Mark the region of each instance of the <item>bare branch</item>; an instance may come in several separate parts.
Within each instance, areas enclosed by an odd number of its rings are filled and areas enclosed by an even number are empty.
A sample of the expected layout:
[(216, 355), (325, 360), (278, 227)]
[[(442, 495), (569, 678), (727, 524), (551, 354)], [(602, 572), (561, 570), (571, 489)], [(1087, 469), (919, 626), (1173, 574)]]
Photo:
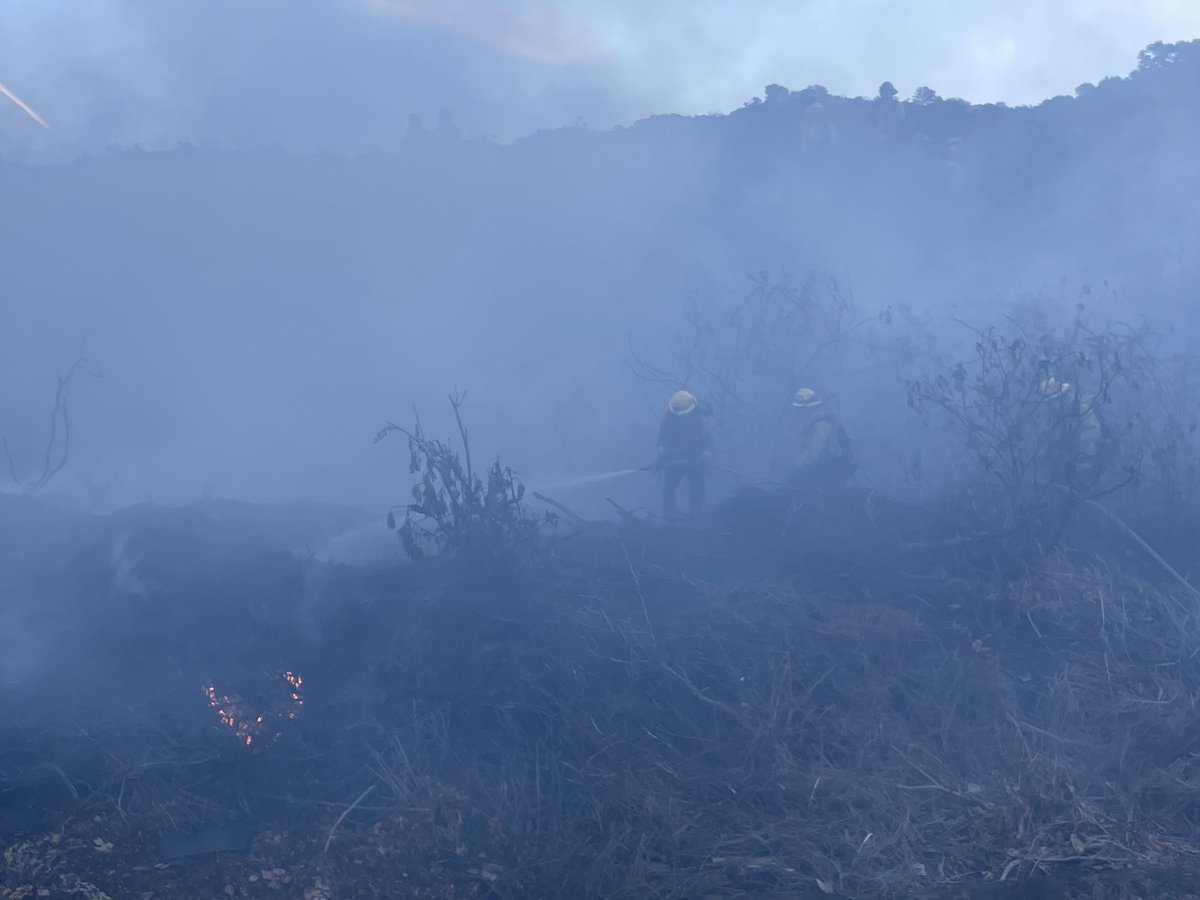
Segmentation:
[(3, 449), (12, 481), (24, 491), (32, 493), (44, 488), (68, 464), (71, 445), (71, 421), (69, 413), (70, 391), (75, 378), (80, 372), (96, 379), (103, 375), (87, 357), (79, 357), (64, 374), (59, 375), (55, 398), (50, 414), (48, 436), (44, 451), (42, 470), (34, 479), (22, 480), (18, 475), (14, 457), (6, 437), (0, 437), (0, 445)]

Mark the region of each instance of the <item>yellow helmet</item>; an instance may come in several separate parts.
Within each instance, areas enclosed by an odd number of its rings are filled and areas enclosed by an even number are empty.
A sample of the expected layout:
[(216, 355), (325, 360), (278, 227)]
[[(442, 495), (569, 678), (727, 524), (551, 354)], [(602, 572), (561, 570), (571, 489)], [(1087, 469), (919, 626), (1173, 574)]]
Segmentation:
[(697, 408), (698, 404), (697, 398), (691, 392), (684, 390), (678, 390), (671, 397), (668, 404), (668, 409), (671, 414), (678, 416), (684, 416), (689, 414)]
[(819, 395), (813, 390), (806, 387), (802, 387), (797, 390), (793, 399), (792, 406), (799, 408), (812, 408), (821, 405), (822, 401)]
[(1061, 382), (1055, 378), (1046, 378), (1039, 383), (1039, 392), (1044, 399), (1057, 399), (1067, 394), (1071, 388), (1071, 384), (1066, 382)]

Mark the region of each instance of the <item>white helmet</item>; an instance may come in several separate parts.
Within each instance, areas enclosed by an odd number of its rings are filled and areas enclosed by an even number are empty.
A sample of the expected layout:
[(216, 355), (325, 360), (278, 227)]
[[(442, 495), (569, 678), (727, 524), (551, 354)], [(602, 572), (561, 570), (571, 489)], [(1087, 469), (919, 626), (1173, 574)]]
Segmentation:
[(698, 406), (698, 400), (693, 394), (686, 390), (679, 390), (672, 395), (668, 403), (668, 411), (672, 414), (678, 416), (685, 416), (695, 411)]
[(812, 389), (805, 387), (801, 387), (796, 392), (793, 399), (792, 406), (799, 408), (812, 408), (821, 405), (822, 400), (818, 394)]

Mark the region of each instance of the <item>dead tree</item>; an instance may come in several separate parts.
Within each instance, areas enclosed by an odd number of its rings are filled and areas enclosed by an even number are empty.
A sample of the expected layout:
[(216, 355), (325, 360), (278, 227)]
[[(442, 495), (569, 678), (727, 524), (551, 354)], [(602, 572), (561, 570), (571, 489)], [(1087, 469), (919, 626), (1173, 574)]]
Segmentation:
[(69, 412), (70, 391), (75, 377), (81, 373), (95, 378), (101, 377), (101, 373), (89, 359), (80, 356), (70, 367), (65, 374), (60, 374), (50, 418), (49, 432), (44, 451), (41, 471), (35, 478), (23, 479), (18, 475), (15, 460), (6, 437), (0, 435), (0, 441), (13, 483), (27, 493), (33, 493), (45, 487), (66, 465), (69, 459), (71, 436), (71, 422)]

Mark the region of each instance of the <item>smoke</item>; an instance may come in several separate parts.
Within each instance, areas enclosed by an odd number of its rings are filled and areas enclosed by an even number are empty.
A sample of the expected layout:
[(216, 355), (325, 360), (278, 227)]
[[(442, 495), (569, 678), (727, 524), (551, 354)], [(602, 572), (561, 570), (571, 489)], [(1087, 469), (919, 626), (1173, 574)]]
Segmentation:
[(65, 158), (114, 144), (159, 149), (186, 142), (235, 148), (282, 145), (292, 149), (352, 152), (393, 148), (403, 140), (410, 112), (431, 118), (450, 108), (465, 135), (509, 138), (580, 121), (601, 129), (661, 112), (702, 113), (735, 108), (773, 81), (797, 87), (818, 82), (843, 95), (871, 95), (882, 80), (892, 80), (905, 94), (922, 84), (976, 102), (1033, 103), (1109, 74), (1128, 71), (1139, 49), (1156, 40), (1171, 41), (1200, 35), (1200, 8), (1159, 0), (1135, 5), (1103, 0), (1048, 4), (1035, 0), (993, 0), (969, 5), (930, 0), (899, 5), (876, 0), (824, 0), (801, 4), (779, 0), (737, 5), (714, 0), (590, 3), (519, 0), (501, 5), (485, 0), (338, 0), (303, 4), (281, 0), (140, 3), (133, 0), (24, 0), (0, 6), (0, 62), (5, 79), (56, 126), (54, 138), (0, 124), (0, 157)]
[(13, 128), (0, 128), (0, 157), (65, 158), (115, 145), (162, 149), (186, 142), (240, 149), (280, 144), (292, 150), (354, 152), (395, 148), (403, 140), (410, 112), (433, 120), (443, 108), (451, 110), (466, 136), (515, 137), (540, 128), (572, 124), (582, 115), (604, 126), (620, 120), (627, 110), (614, 79), (587, 60), (547, 59), (493, 45), (425, 18), (399, 17), (358, 2), (295, 3), (284, 0), (137, 3), (132, 0), (50, 1), (0, 7), (0, 58), (7, 83), (20, 85), (28, 102), (55, 123), (56, 140), (51, 144)]
[(29, 635), (24, 609), (34, 604), (20, 604), (12, 603), (10, 607), (0, 610), (0, 687), (20, 683), (37, 665), (41, 657), (37, 642)]

